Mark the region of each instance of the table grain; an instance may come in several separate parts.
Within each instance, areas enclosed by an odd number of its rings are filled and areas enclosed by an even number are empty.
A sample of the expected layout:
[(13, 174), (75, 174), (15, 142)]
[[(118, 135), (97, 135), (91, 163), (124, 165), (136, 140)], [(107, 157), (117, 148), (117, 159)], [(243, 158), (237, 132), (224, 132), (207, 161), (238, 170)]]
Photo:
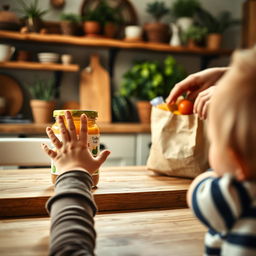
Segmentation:
[[(98, 207), (99, 211), (113, 211), (146, 209), (167, 208), (169, 209), (187, 207), (186, 202), (186, 192), (191, 182), (190, 179), (163, 176), (159, 176), (148, 170), (143, 166), (129, 166), (127, 167), (109, 167), (103, 168), (100, 172), (100, 181), (97, 188), (93, 192), (96, 203)], [(49, 197), (54, 194), (54, 188), (51, 182), (49, 168), (43, 169), (0, 170), (0, 217), (26, 216), (39, 215), (46, 215), (45, 204)]]
[[(170, 210), (146, 211), (122, 213), (100, 214), (95, 217), (95, 226), (97, 233), (97, 243), (96, 254), (99, 256), (153, 256), (157, 255), (166, 256), (194, 256), (203, 255), (203, 237), (206, 230), (191, 213), (189, 209), (174, 209)], [(11, 256), (46, 256), (48, 252), (48, 248), (50, 221), (48, 217), (42, 218), (29, 218), (0, 220), (0, 255)]]

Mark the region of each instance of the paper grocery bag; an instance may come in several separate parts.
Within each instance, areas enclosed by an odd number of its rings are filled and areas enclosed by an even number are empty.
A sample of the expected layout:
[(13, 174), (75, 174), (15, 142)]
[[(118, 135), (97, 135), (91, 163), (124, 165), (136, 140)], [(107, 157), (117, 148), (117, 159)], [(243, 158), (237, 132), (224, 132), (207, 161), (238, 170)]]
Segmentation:
[(151, 139), (152, 143), (147, 163), (147, 168), (156, 172), (157, 173), (165, 175), (193, 178), (208, 169), (208, 145), (204, 130), (204, 121), (200, 120), (194, 115), (176, 115), (169, 111), (167, 111), (154, 107), (153, 106), (151, 116)]

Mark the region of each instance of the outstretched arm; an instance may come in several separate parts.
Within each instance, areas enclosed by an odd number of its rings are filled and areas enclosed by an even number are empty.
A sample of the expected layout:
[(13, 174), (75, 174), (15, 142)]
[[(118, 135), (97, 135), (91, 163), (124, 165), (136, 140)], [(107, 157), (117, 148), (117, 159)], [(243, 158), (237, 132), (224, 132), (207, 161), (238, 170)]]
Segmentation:
[(60, 117), (58, 120), (60, 127), (62, 142), (55, 136), (51, 128), (47, 128), (47, 133), (56, 149), (55, 151), (49, 149), (46, 145), (42, 145), (44, 150), (53, 160), (60, 173), (55, 185), (55, 195), (48, 200), (46, 207), (51, 217), (50, 246), (49, 255), (94, 255), (96, 233), (94, 227), (94, 220), (93, 218), (96, 213), (96, 207), (91, 193), (92, 181), (91, 175), (106, 159), (110, 152), (104, 150), (96, 159), (92, 156), (88, 148), (87, 139), (87, 119), (85, 115), (81, 115), (81, 128), (79, 138), (76, 134), (74, 123), (70, 112), (66, 112), (66, 118), (67, 128), (64, 122), (64, 118)]

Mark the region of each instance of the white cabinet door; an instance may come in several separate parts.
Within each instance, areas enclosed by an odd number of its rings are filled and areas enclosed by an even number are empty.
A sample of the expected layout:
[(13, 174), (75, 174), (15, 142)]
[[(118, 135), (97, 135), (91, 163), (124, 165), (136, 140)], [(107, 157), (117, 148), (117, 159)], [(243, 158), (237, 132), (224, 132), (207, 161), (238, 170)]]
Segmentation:
[(111, 151), (111, 153), (106, 161), (103, 165), (104, 166), (119, 166), (134, 165), (137, 163), (135, 162), (136, 156), (136, 134), (130, 134), (126, 135), (118, 134), (114, 134), (106, 135), (104, 134), (100, 136), (100, 139), (101, 149), (103, 145), (106, 149), (107, 149)]
[(147, 159), (148, 157), (151, 144), (151, 134), (146, 134), (147, 133), (143, 134), (137, 134), (136, 139), (136, 165), (146, 165)]

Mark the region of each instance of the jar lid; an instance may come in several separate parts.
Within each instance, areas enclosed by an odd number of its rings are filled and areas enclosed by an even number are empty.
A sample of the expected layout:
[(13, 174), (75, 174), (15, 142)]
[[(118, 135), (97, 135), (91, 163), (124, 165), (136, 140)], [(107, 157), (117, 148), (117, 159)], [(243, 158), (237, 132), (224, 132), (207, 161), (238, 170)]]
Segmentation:
[(98, 113), (97, 111), (89, 110), (71, 110), (68, 109), (64, 110), (54, 110), (53, 112), (53, 116), (55, 117), (60, 116), (64, 116), (66, 111), (70, 111), (71, 115), (74, 117), (79, 117), (83, 114), (86, 114), (87, 117), (93, 119), (97, 118), (98, 117)]

